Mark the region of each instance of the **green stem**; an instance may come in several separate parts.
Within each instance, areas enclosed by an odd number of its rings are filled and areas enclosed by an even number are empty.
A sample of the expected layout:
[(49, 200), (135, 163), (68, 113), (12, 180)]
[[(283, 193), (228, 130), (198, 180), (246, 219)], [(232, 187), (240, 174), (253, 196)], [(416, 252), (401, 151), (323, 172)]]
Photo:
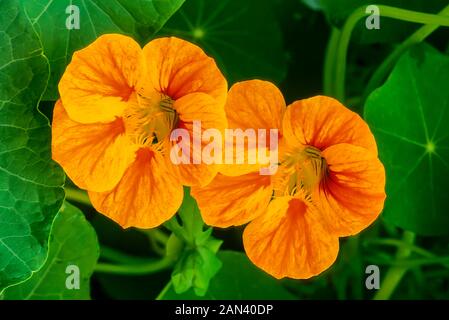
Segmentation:
[(367, 240), (365, 243), (369, 245), (379, 245), (394, 246), (400, 248), (407, 248), (413, 252), (428, 259), (420, 259), (401, 261), (396, 261), (391, 264), (410, 267), (423, 265), (430, 264), (441, 264), (445, 267), (449, 269), (449, 257), (440, 257), (427, 250), (412, 244), (406, 243), (403, 241), (395, 239), (375, 239), (371, 240)]
[(176, 215), (174, 217), (164, 223), (164, 226), (169, 230), (175, 234), (178, 238), (183, 239), (187, 239), (188, 237), (183, 227), (180, 225)]
[(433, 253), (417, 246), (409, 243), (407, 243), (401, 240), (393, 239), (374, 239), (370, 240), (366, 240), (365, 243), (367, 245), (375, 245), (394, 246), (400, 248), (406, 248), (416, 253), (425, 257), (431, 258), (436, 257)]
[(146, 258), (131, 256), (127, 254), (123, 253), (119, 251), (103, 245), (101, 245), (100, 255), (102, 259), (108, 260), (108, 261), (121, 263), (126, 264), (140, 264), (148, 262), (148, 259)]
[(156, 273), (168, 269), (174, 265), (174, 260), (170, 258), (162, 258), (164, 259), (137, 264), (136, 263), (125, 265), (118, 265), (103, 263), (99, 263), (96, 265), (95, 272), (102, 273), (108, 273), (133, 276), (134, 275), (140, 275)]
[(162, 245), (166, 245), (166, 244), (168, 241), (169, 237), (166, 233), (161, 230), (157, 229), (152, 229), (148, 230), (141, 230), (143, 231), (151, 238)]
[[(386, 276), (382, 282), (381, 287), (374, 297), (374, 300), (388, 300), (391, 296), (407, 271), (409, 267), (403, 266), (392, 266), (387, 272)], [(407, 258), (411, 255), (412, 250), (404, 246), (399, 247), (396, 255), (396, 260), (403, 260)], [(409, 231), (404, 231), (403, 242), (412, 245), (416, 237), (414, 233)]]
[(166, 233), (159, 229), (137, 229), (141, 232), (146, 235), (148, 239), (151, 247), (154, 252), (161, 256), (165, 255), (166, 251), (165, 248), (168, 241), (169, 237)]
[(333, 27), (331, 33), (326, 51), (324, 66), (324, 76), (323, 74), (324, 82), (324, 94), (328, 96), (333, 96), (335, 93), (334, 87), (335, 71), (335, 60), (337, 56), (336, 52), (339, 44), (341, 33), (338, 28)]
[[(369, 15), (366, 11), (366, 5), (355, 10), (347, 20), (342, 30), (339, 46), (337, 51), (336, 66), (336, 81), (335, 85), (336, 91), (336, 98), (343, 102), (345, 99), (345, 88), (347, 53), (352, 33), (353, 30), (361, 19)], [(386, 17), (409, 22), (434, 25), (435, 26), (449, 26), (449, 18), (439, 15), (430, 14), (381, 5), (378, 6), (382, 17)]]
[[(391, 53), (383, 62), (374, 73), (369, 82), (367, 86), (363, 95), (363, 101), (367, 101), (366, 100), (370, 93), (380, 86), (396, 62), (405, 51), (413, 45), (422, 42), (436, 30), (438, 29), (440, 25), (432, 24), (427, 24), (416, 31)], [(449, 15), (449, 6), (448, 6), (438, 13), (439, 16), (445, 16)]]
[(65, 189), (66, 199), (69, 200), (80, 203), (85, 205), (92, 206), (92, 205), (88, 196), (86, 192), (82, 190), (74, 189), (75, 188), (66, 187)]
[(449, 265), (449, 257), (435, 257), (433, 258), (416, 259), (410, 260), (411, 259), (400, 261), (402, 260), (397, 260), (392, 263), (393, 266), (398, 266), (408, 268), (406, 269), (414, 268), (426, 265), (433, 265), (440, 264), (448, 269)]
[(172, 281), (170, 279), (167, 284), (166, 284), (162, 290), (156, 298), (155, 300), (162, 300), (165, 295), (168, 291), (172, 285)]

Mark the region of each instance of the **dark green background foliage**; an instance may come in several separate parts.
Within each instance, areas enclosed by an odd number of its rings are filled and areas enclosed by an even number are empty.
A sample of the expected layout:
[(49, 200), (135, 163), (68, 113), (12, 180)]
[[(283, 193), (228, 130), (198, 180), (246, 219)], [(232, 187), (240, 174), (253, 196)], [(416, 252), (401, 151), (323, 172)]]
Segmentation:
[[(331, 33), (335, 36), (357, 8), (372, 3), (367, 0), (32, 0), (0, 0), (0, 299), (365, 299), (449, 299), (449, 31), (445, 26), (412, 42), (405, 40), (423, 25), (381, 17), (381, 30), (366, 30), (364, 18), (357, 23), (352, 35), (347, 57), (343, 60), (336, 59), (340, 42), (330, 43)], [(244, 254), (241, 238), (243, 228), (213, 229), (203, 224), (198, 208), (186, 188), (184, 202), (177, 216), (157, 230), (123, 229), (98, 213), (91, 207), (85, 194), (65, 179), (63, 171), (50, 158), (50, 123), (54, 102), (58, 97), (57, 84), (74, 51), (83, 48), (103, 33), (121, 33), (134, 37), (141, 45), (158, 36), (177, 36), (196, 43), (215, 59), (231, 85), (238, 81), (258, 78), (271, 81), (281, 88), (288, 102), (320, 94), (338, 96), (336, 67), (346, 65), (344, 104), (364, 116), (377, 140), (380, 158), (384, 164), (387, 176), (387, 199), (382, 217), (360, 235), (340, 240), (340, 253), (335, 264), (321, 275), (308, 280), (274, 279), (253, 265)], [(435, 14), (447, 5), (447, 0), (379, 0), (378, 4)], [(380, 290), (367, 290), (365, 269), (369, 264), (379, 265), (382, 282)], [(80, 290), (68, 290), (65, 285), (68, 265), (80, 266)], [(69, 3), (80, 8), (80, 30), (68, 30), (65, 25)], [(400, 53), (388, 60), (392, 52)]]

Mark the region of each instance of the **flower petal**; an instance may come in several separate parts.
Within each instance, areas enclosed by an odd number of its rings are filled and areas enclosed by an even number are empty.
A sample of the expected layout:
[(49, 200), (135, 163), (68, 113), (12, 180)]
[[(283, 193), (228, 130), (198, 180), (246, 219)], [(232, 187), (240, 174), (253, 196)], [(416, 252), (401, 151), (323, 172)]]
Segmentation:
[(375, 154), (364, 148), (346, 144), (339, 144), (325, 149), (322, 155), (326, 160), (329, 170), (328, 176), (319, 189), (313, 196), (318, 202), (318, 206), (324, 222), (331, 231), (336, 235), (341, 237), (356, 234), (367, 227), (376, 219), (383, 209), (384, 203), (386, 197), (385, 190), (385, 174), (384, 167)]
[[(190, 139), (186, 148), (190, 148), (189, 162), (189, 164), (180, 164), (176, 166), (178, 171), (181, 183), (188, 186), (192, 186), (196, 185), (201, 186), (207, 185), (216, 175), (218, 168), (215, 163), (210, 164), (206, 163), (202, 157), (203, 148), (213, 140), (202, 140), (205, 131), (209, 129), (215, 129), (220, 133), (220, 137), (223, 137), (223, 132), (227, 125), (227, 121), (223, 107), (207, 94), (201, 93), (191, 93), (175, 101), (174, 108), (179, 116), (178, 129), (183, 129), (187, 130)], [(222, 149), (222, 140), (216, 145)], [(194, 123), (195, 121), (198, 129), (194, 129)], [(188, 141), (181, 141), (182, 145)]]
[(215, 178), (210, 184), (203, 188), (192, 188), (192, 196), (196, 199), (204, 220), (206, 224), (213, 226), (225, 228), (231, 226), (236, 226), (244, 224), (252, 220), (263, 213), (267, 207), (272, 195), (272, 190), (269, 176), (261, 176), (257, 173), (253, 173), (237, 177), (229, 177), (219, 174)]
[(317, 214), (313, 208), (298, 198), (286, 196), (275, 199), (271, 202), (266, 213), (249, 224), (244, 231), (243, 238), (245, 250), (250, 260), (257, 266), (278, 279), (285, 277), (300, 279), (306, 279), (319, 274), (331, 266), (337, 257), (339, 246), (338, 237), (333, 236), (323, 227)]
[(317, 96), (312, 98), (303, 100), (299, 100), (288, 106), (283, 122), (283, 132), (289, 146), (302, 145), (309, 145), (319, 149), (323, 150), (332, 145), (343, 143), (351, 144), (363, 147), (377, 154), (377, 147), (374, 137), (365, 121), (357, 114), (348, 109), (335, 99), (323, 96)]
[(87, 47), (74, 53), (72, 60), (68, 66), (59, 83), (59, 90), (62, 101), (71, 119), (81, 123), (109, 122), (114, 120), (117, 116), (121, 116), (137, 82), (141, 66), (141, 48), (132, 38), (117, 34), (108, 34), (101, 36)]
[[(236, 144), (237, 140), (234, 138), (232, 142), (234, 153), (233, 164), (220, 166), (220, 172), (229, 176), (236, 176), (257, 171), (262, 167), (267, 167), (268, 163), (260, 163), (250, 164), (248, 157), (250, 150), (258, 152), (257, 142), (258, 129), (266, 129), (266, 150), (265, 155), (269, 156), (269, 149), (270, 145), (269, 132), (270, 128), (279, 130), (278, 139), (279, 139), (282, 127), (282, 118), (286, 108), (284, 97), (278, 88), (270, 82), (258, 80), (251, 80), (237, 83), (233, 85), (229, 91), (225, 109), (228, 120), (228, 125), (229, 129), (240, 129), (244, 131), (248, 129), (255, 130), (255, 139), (252, 137), (247, 138), (248, 144), (245, 143), (243, 155), (244, 164), (236, 164), (236, 158), (239, 153)], [(250, 140), (256, 148), (250, 148)], [(251, 162), (260, 162), (258, 158)], [(271, 152), (277, 152), (277, 147)]]
[(91, 124), (80, 124), (70, 119), (59, 99), (55, 106), (53, 114), (52, 133), (52, 158), (61, 165), (67, 174), (74, 183), (81, 188), (99, 192), (110, 190), (119, 182), (128, 166), (134, 161), (136, 148), (128, 139), (124, 133), (123, 122), (119, 119), (106, 124), (101, 123)]
[(237, 83), (233, 85), (229, 91), (225, 109), (230, 128), (238, 128), (245, 129), (249, 128), (258, 129), (268, 129), (272, 128), (281, 129), (282, 122), (282, 118), (286, 108), (284, 97), (278, 88), (270, 82), (258, 80), (251, 80)]
[(142, 86), (149, 90), (154, 89), (167, 95), (176, 100), (190, 93), (205, 93), (216, 99), (219, 103), (224, 105), (227, 93), (227, 82), (213, 59), (207, 56), (201, 48), (189, 42), (174, 37), (154, 39), (143, 48), (147, 76), (144, 80), (148, 82)]
[(182, 186), (175, 178), (167, 168), (164, 158), (158, 152), (154, 152), (148, 149), (140, 149), (137, 153), (136, 160), (128, 169), (119, 183), (113, 190), (101, 193), (89, 192), (90, 199), (94, 207), (99, 211), (124, 227), (153, 228), (158, 226), (171, 218), (179, 208), (182, 202), (183, 196), (183, 190)]

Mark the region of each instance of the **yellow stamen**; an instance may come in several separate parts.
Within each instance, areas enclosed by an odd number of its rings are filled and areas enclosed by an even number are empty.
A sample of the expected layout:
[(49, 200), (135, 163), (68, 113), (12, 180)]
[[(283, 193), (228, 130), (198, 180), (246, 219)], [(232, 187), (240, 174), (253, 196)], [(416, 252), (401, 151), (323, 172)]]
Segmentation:
[(326, 161), (321, 155), (321, 150), (311, 146), (307, 146), (300, 150), (295, 150), (286, 153), (287, 155), (283, 160), (274, 178), (275, 196), (290, 195), (295, 195), (299, 190), (303, 191), (306, 197), (309, 197), (315, 188), (319, 187), (321, 182), (327, 177), (328, 169)]
[(177, 114), (173, 107), (174, 101), (169, 97), (161, 93), (154, 93), (151, 96), (133, 93), (133, 95), (129, 100), (129, 107), (125, 110), (124, 119), (126, 134), (137, 144), (144, 146), (148, 146), (153, 145), (155, 148), (167, 138), (175, 126), (178, 120)]

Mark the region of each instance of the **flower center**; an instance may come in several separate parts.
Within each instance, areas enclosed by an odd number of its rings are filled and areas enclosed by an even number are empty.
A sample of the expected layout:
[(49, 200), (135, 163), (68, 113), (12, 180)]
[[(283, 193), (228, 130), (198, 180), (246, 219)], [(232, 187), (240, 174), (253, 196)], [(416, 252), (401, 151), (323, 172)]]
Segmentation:
[(320, 183), (325, 180), (328, 174), (328, 168), (326, 160), (321, 155), (321, 150), (311, 146), (307, 146), (300, 150), (294, 150), (290, 152), (286, 152), (286, 155), (281, 163), (277, 173), (274, 178), (275, 192), (275, 196), (288, 195), (294, 195), (301, 189), (308, 198), (314, 189), (320, 186)]
[(135, 143), (142, 146), (148, 146), (162, 143), (168, 137), (178, 121), (178, 117), (173, 105), (174, 101), (168, 96), (162, 93), (155, 92), (151, 95), (144, 96), (140, 94), (133, 93), (129, 100), (129, 107), (125, 110), (124, 117), (125, 131), (129, 138)]

